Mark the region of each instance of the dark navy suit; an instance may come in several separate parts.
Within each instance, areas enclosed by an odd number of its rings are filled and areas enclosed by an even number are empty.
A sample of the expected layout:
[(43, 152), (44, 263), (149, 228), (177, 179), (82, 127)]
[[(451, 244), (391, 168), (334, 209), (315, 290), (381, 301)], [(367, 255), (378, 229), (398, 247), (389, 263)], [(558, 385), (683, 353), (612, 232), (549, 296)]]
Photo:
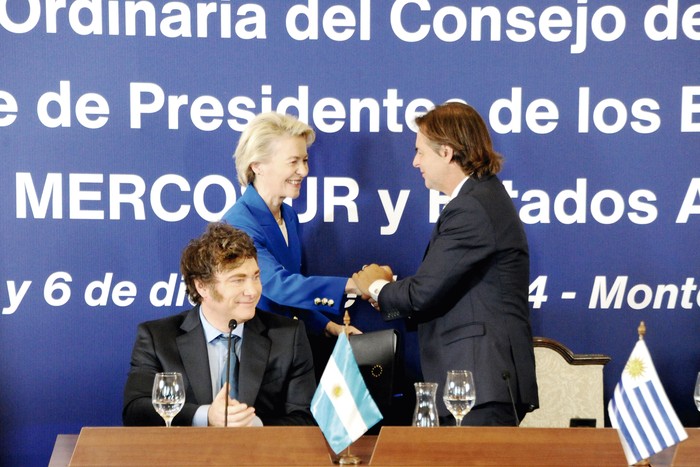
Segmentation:
[[(480, 180), (470, 177), (462, 187), (458, 195), (446, 205), (438, 219), (422, 262), (415, 275), (386, 285), (380, 292), (378, 299), (384, 319), (404, 318), (417, 324), (422, 372), (425, 380), (439, 383), (441, 391), (448, 370), (466, 369), (474, 373), (477, 405), (493, 402), (510, 403), (507, 384), (502, 375), (507, 370), (516, 402), (528, 410), (539, 406), (528, 302), (529, 274), (529, 253), (525, 233), (512, 201), (498, 178), (491, 175)], [(440, 397), (438, 405), (441, 417), (450, 415)]]
[[(303, 324), (297, 321), (258, 310), (253, 318), (245, 323), (240, 355), (238, 400), (255, 408), (256, 414), (265, 425), (315, 425), (309, 408), (316, 386), (311, 350)], [(172, 424), (190, 426), (198, 406), (212, 403), (213, 397), (207, 346), (199, 314), (199, 306), (176, 315), (140, 324), (132, 354), (131, 366), (124, 393), (123, 421), (125, 425), (164, 425), (163, 421), (152, 406), (151, 393), (155, 372), (179, 372), (183, 374), (186, 391), (186, 403)]]

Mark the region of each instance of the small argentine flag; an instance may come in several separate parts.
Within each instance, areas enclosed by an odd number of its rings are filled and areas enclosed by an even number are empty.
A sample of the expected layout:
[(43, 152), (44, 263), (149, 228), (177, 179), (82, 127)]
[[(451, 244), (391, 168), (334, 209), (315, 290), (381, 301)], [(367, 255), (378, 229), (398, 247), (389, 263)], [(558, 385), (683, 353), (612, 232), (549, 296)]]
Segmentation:
[(359, 438), (370, 428), (382, 419), (382, 415), (367, 389), (353, 354), (347, 336), (341, 333), (325, 369), (311, 403), (311, 411), (331, 448), (338, 454)]
[(644, 340), (639, 339), (626, 365), (621, 378), (608, 405), (608, 410), (612, 426), (618, 431), (628, 463), (632, 465), (686, 439), (687, 434), (670, 403), (659, 379)]

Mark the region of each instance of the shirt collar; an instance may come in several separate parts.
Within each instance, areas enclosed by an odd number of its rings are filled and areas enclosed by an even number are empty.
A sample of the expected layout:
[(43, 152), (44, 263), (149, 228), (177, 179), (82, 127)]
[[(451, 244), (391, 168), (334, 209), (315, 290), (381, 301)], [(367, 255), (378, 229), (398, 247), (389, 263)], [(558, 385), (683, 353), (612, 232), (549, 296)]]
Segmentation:
[[(206, 341), (206, 342), (210, 343), (220, 335), (222, 334), (222, 332), (209, 323), (202, 311), (200, 306), (199, 313), (200, 321), (201, 321)], [(243, 329), (245, 323), (241, 323), (234, 329), (233, 334), (238, 336), (242, 338)]]
[(464, 184), (469, 178), (469, 176), (466, 176), (455, 188), (452, 193), (450, 197), (450, 200), (454, 199), (459, 193), (459, 192)]

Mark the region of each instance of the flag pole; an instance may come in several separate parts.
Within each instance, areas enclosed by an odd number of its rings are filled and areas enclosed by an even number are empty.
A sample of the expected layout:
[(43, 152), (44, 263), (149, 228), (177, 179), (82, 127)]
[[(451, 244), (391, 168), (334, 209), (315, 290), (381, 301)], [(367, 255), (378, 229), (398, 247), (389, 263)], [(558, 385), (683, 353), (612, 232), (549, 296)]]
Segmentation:
[[(362, 462), (361, 458), (350, 453), (350, 449), (351, 445), (347, 445), (346, 452), (340, 455), (337, 462), (341, 465), (354, 465), (361, 464)], [(346, 307), (344, 314), (343, 320), (344, 328), (344, 332), (347, 338), (349, 338), (349, 334), (350, 318), (348, 309)]]
[(344, 327), (344, 331), (347, 338), (349, 336), (349, 332), (350, 318), (348, 309), (345, 309), (343, 320)]
[[(638, 327), (638, 331), (639, 341), (644, 340), (644, 337), (646, 333), (646, 327), (644, 321), (641, 321)], [(638, 462), (634, 464), (634, 466), (639, 467), (651, 467), (652, 463), (651, 465), (649, 458), (645, 458), (647, 459), (643, 459)]]

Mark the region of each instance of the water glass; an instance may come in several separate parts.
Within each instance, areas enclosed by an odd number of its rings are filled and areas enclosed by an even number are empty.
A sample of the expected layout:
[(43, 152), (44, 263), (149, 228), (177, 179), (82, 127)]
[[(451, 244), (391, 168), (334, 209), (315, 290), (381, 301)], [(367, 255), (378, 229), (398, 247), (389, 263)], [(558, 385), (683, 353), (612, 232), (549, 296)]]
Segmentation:
[(183, 381), (182, 374), (175, 372), (156, 373), (154, 380), (152, 394), (152, 402), (155, 409), (165, 421), (167, 427), (170, 427), (173, 419), (182, 408), (185, 401), (185, 391)]

